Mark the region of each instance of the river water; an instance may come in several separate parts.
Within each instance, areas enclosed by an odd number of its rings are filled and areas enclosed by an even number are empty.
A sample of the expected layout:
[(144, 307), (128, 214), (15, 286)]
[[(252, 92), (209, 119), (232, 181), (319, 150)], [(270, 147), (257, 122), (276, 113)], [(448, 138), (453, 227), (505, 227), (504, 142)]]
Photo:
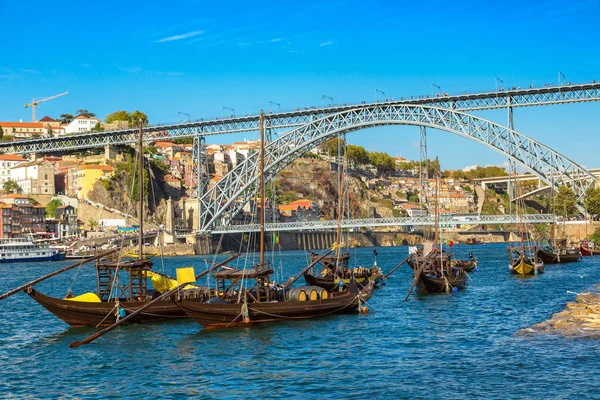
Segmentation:
[[(504, 398), (524, 399), (553, 398), (600, 398), (600, 340), (567, 338), (546, 334), (526, 335), (518, 333), (520, 329), (545, 320), (575, 297), (566, 291), (583, 292), (592, 290), (600, 280), (600, 257), (561, 266), (547, 266), (545, 274), (525, 280), (508, 274), (506, 246), (501, 244), (472, 245), (454, 246), (456, 256), (465, 257), (471, 250), (480, 260), (480, 271), (471, 273), (472, 280), (466, 290), (448, 295), (411, 295), (408, 301), (403, 301), (412, 281), (409, 267), (402, 267), (369, 302), (369, 313), (332, 316), (314, 320), (281, 322), (248, 328), (208, 331), (188, 320), (119, 327), (90, 345), (70, 350), (68, 344), (92, 334), (95, 329), (70, 329), (22, 292), (0, 302), (0, 398), (230, 398), (234, 397), (355, 398)], [(41, 283), (36, 288), (47, 294), (63, 297), (70, 286), (76, 295), (96, 287), (93, 267), (82, 267)], [(68, 263), (0, 264), (0, 294)], [(281, 252), (275, 259), (276, 268), (283, 264), (283, 275), (287, 278), (308, 263), (304, 251)], [(386, 273), (407, 254), (407, 247), (379, 248), (378, 263)], [(173, 274), (176, 267), (195, 265), (197, 272), (205, 268), (204, 256), (165, 258), (165, 271)], [(353, 250), (353, 264), (371, 266), (373, 258), (372, 249)], [(162, 270), (161, 261), (156, 259), (155, 270)], [(249, 264), (257, 256), (253, 254), (245, 257)]]

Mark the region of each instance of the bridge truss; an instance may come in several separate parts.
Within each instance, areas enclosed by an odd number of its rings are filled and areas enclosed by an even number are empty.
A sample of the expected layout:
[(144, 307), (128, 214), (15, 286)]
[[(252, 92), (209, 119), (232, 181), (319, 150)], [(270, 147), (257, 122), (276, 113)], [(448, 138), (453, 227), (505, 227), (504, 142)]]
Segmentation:
[[(541, 143), (513, 130), (482, 118), (449, 109), (417, 105), (380, 103), (368, 105), (326, 116), (297, 128), (277, 138), (266, 145), (266, 156), (265, 178), (268, 183), (284, 168), (301, 155), (331, 138), (350, 132), (373, 127), (389, 125), (410, 125), (423, 126), (447, 131), (476, 141), (504, 155), (529, 170), (544, 182), (557, 188), (564, 184), (569, 184), (579, 198), (594, 183), (595, 177), (577, 164)], [(227, 225), (258, 190), (258, 177), (257, 172), (258, 154), (254, 153), (240, 163), (200, 198), (199, 231), (210, 231), (217, 225)]]
[[(382, 218), (364, 219), (342, 220), (341, 225), (343, 229), (363, 227), (392, 226), (433, 226), (435, 222), (432, 216), (420, 217)], [(473, 217), (468, 219), (459, 217), (441, 216), (439, 222), (441, 226), (474, 225), (487, 225), (516, 224), (520, 223), (519, 217), (514, 215), (484, 215), (486, 216)], [(336, 220), (329, 221), (315, 221), (293, 222), (265, 223), (265, 231), (291, 231), (336, 229), (338, 224)], [(214, 234), (237, 233), (253, 232), (260, 231), (260, 224), (248, 224), (246, 225), (227, 225), (217, 226), (210, 232)], [(550, 223), (554, 221), (554, 215), (550, 214), (525, 214), (523, 217), (523, 223), (529, 224), (536, 223)]]
[[(267, 114), (269, 129), (288, 129), (304, 125), (329, 115), (351, 110), (360, 107), (388, 106), (395, 107), (402, 104), (411, 105), (421, 105), (446, 108), (458, 111), (474, 111), (513, 107), (523, 107), (600, 101), (600, 83), (569, 85), (544, 88), (536, 88), (436, 97), (409, 98), (369, 104), (354, 104)], [(61, 152), (68, 150), (101, 147), (112, 145), (127, 145), (137, 142), (138, 129), (125, 129), (125, 130), (80, 134), (75, 135), (0, 143), (0, 152), (16, 154)], [(248, 116), (156, 126), (144, 127), (144, 141), (152, 141), (185, 137), (206, 136), (255, 131), (259, 129), (259, 116)]]

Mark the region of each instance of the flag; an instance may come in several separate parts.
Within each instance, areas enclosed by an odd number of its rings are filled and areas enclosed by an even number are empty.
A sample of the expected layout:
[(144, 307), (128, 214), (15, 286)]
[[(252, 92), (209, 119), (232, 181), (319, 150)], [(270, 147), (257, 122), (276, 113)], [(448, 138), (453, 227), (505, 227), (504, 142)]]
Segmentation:
[(279, 237), (277, 233), (275, 233), (273, 238), (274, 244), (279, 245), (280, 245), (280, 241)]

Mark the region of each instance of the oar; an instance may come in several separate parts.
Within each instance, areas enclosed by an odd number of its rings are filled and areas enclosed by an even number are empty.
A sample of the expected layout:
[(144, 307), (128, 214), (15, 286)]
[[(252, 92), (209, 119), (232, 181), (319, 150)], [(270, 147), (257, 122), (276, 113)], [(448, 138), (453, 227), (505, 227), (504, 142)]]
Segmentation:
[(64, 272), (76, 267), (80, 266), (84, 264), (107, 256), (119, 250), (120, 249), (113, 249), (101, 254), (68, 266), (58, 270), (20, 286), (19, 287), (1, 295), (0, 296), (0, 301), (26, 288), (34, 285), (40, 282)]
[(385, 280), (394, 272), (401, 266), (409, 260), (412, 255), (412, 254), (408, 256), (396, 266), (387, 274), (383, 277), (383, 280)]
[[(159, 301), (173, 294), (190, 283), (183, 283), (173, 289), (166, 292), (145, 304), (132, 313), (125, 316), (124, 318), (120, 319), (110, 326), (107, 327), (96, 333), (89, 336), (81, 341), (77, 341), (70, 343), (69, 348), (76, 348), (83, 344), (86, 344), (91, 342), (141, 313), (150, 306)], [(201, 278), (229, 262), (239, 257), (241, 254), (235, 254), (226, 260), (213, 266), (207, 270), (195, 276), (196, 281)]]
[(315, 265), (325, 257), (330, 254), (333, 250), (329, 250), (329, 251), (325, 253), (302, 270), (298, 275), (293, 278), (290, 278), (284, 285), (284, 289), (288, 288), (298, 279), (307, 271)]

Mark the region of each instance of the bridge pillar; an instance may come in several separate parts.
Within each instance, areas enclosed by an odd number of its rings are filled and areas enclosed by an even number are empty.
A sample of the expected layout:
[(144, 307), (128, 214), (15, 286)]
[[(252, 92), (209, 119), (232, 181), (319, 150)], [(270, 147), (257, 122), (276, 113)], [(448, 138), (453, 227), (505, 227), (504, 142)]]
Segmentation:
[(115, 146), (112, 146), (108, 145), (104, 147), (104, 158), (107, 160), (116, 160), (117, 157), (119, 153), (118, 152)]

